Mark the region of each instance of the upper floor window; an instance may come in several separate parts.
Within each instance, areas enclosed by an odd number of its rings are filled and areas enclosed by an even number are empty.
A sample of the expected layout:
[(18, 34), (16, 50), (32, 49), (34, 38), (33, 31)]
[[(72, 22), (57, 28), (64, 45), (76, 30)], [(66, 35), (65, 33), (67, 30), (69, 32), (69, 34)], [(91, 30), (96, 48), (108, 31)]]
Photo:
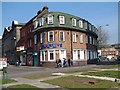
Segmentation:
[(44, 24), (44, 17), (40, 18), (39, 19), (39, 26), (45, 25)]
[(83, 43), (83, 35), (80, 35), (80, 43)]
[(77, 42), (76, 32), (75, 34), (74, 32), (73, 37), (73, 42)]
[(90, 23), (89, 25), (89, 29), (91, 32), (91, 28), (92, 28)]
[(88, 35), (86, 35), (86, 43), (88, 43)]
[(87, 29), (87, 22), (84, 22), (84, 29)]
[(59, 32), (59, 41), (65, 41), (64, 36), (64, 32)]
[(79, 20), (79, 27), (82, 28), (83, 28), (83, 21), (81, 20)]
[(45, 33), (40, 33), (40, 43), (43, 43), (43, 34)]
[(76, 19), (74, 18), (72, 18), (72, 25), (75, 26), (76, 26)]
[(34, 24), (34, 29), (38, 27), (38, 21), (35, 21)]
[(37, 35), (35, 33), (34, 38), (34, 44), (37, 44)]
[(54, 41), (54, 32), (48, 32), (48, 41), (50, 42)]
[(92, 43), (92, 37), (91, 36), (89, 37), (90, 43), (91, 45)]
[(53, 15), (48, 15), (48, 24), (53, 24)]
[(63, 16), (59, 16), (59, 20), (60, 24), (65, 24), (65, 17)]

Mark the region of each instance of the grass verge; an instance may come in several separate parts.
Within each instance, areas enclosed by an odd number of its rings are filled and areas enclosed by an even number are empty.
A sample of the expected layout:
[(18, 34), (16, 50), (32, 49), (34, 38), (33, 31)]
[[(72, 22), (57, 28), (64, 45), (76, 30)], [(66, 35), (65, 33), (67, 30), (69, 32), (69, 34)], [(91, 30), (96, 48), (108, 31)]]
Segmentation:
[[(101, 89), (99, 90), (103, 90), (107, 88), (117, 87), (119, 85), (116, 83), (111, 81), (103, 80), (96, 79), (83, 77), (71, 76), (66, 76), (68, 77), (64, 77), (56, 79), (44, 81), (43, 82), (49, 83), (55, 85), (61, 86), (61, 87), (70, 89), (71, 90), (75, 90), (76, 89), (81, 90), (89, 88), (97, 89), (98, 90), (100, 87)], [(92, 84), (88, 82), (92, 82), (91, 81), (96, 83), (94, 84)]]
[(6, 84), (16, 82), (18, 82), (12, 79), (2, 79), (2, 84)]
[(118, 74), (120, 72), (118, 71), (100, 71), (96, 72), (91, 72), (83, 73), (83, 75), (87, 75), (98, 76), (109, 77), (116, 78), (120, 78)]

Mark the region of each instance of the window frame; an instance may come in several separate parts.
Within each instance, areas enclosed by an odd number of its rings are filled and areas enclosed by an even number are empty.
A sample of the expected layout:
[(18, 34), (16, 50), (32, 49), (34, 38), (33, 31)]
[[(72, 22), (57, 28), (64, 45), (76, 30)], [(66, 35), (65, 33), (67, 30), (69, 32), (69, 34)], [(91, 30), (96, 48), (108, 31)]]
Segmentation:
[(37, 34), (35, 34), (34, 37), (34, 44), (37, 44)]
[(77, 20), (74, 18), (72, 18), (72, 26), (76, 26), (77, 24)]
[(53, 19), (53, 15), (48, 15), (47, 20), (49, 21), (46, 23), (50, 24), (53, 24), (54, 23)]
[(82, 28), (83, 28), (83, 22), (84, 21), (80, 20), (79, 20), (78, 24), (79, 22), (79, 27)]
[(59, 23), (61, 24), (65, 24), (65, 16), (61, 15), (59, 17)]
[(84, 42), (84, 35), (82, 33), (80, 36), (80, 43), (83, 44)]
[[(59, 34), (59, 41), (62, 42), (65, 41), (65, 36), (63, 31), (62, 31), (60, 31)], [(62, 35), (60, 33), (62, 32), (63, 34), (63, 41), (61, 39), (60, 37)]]
[(73, 41), (73, 42), (77, 42), (77, 38), (76, 33), (73, 33), (73, 39), (72, 37)]
[[(54, 42), (54, 35), (54, 31), (49, 31), (48, 34), (48, 42), (53, 42)], [(50, 40), (50, 32), (52, 32), (53, 34), (53, 40), (51, 41)]]

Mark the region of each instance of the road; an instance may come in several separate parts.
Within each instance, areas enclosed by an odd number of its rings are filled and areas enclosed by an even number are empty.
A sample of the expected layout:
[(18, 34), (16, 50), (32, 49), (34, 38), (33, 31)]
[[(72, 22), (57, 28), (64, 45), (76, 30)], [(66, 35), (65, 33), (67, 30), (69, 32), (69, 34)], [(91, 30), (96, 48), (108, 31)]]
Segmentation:
[(20, 67), (13, 66), (9, 66), (7, 70), (9, 72), (7, 74), (8, 78), (22, 77), (30, 75), (35, 75), (42, 74), (40, 75), (45, 74), (53, 73), (62, 72), (77, 71), (82, 70), (86, 70), (87, 68), (87, 70), (91, 68), (100, 68), (106, 66), (104, 65), (87, 65), (85, 66), (72, 67), (58, 68), (50, 68), (36, 67), (32, 67), (18, 66)]

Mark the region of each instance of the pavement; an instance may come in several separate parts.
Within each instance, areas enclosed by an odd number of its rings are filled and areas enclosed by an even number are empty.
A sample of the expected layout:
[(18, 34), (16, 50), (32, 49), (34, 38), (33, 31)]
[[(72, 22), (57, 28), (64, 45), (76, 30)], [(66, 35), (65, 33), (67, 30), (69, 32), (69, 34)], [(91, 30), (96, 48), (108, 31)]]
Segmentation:
[[(46, 83), (42, 82), (43, 81), (48, 80), (52, 80), (58, 78), (64, 77), (72, 75), (75, 76), (86, 77), (99, 79), (106, 80), (115, 81), (116, 78), (107, 77), (103, 77), (99, 76), (101, 77), (97, 76), (93, 76), (85, 75), (81, 75), (83, 72), (69, 74), (63, 73), (57, 72), (59, 73), (54, 73), (52, 74), (57, 76), (53, 76), (45, 78), (34, 80), (32, 80), (24, 78), (18, 77), (14, 78), (10, 78), (15, 80), (18, 82), (7, 84), (3, 84), (3, 87), (7, 87), (12, 85), (27, 84), (38, 87), (39, 88), (54, 88), (62, 90), (67, 90), (69, 89), (62, 88), (59, 86)], [(120, 79), (117, 79), (119, 82), (120, 84)], [(97, 69), (100, 70), (105, 70), (103, 69)], [(113, 69), (111, 70), (117, 70), (115, 69), (117, 68)], [(107, 70), (109, 70), (108, 68)]]

